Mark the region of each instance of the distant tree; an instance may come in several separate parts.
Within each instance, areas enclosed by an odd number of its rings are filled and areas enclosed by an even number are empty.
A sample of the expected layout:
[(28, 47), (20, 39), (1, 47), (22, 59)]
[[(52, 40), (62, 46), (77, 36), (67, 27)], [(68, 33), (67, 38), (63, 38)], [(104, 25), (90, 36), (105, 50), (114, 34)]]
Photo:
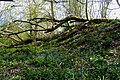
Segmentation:
[(106, 18), (108, 7), (110, 3), (112, 0), (102, 0), (101, 5), (101, 18)]

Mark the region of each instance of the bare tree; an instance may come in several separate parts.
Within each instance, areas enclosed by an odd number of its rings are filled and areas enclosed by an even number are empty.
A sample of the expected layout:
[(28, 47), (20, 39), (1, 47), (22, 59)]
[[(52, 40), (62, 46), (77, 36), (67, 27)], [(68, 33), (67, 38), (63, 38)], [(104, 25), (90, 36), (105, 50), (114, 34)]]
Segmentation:
[(88, 17), (88, 0), (86, 0), (86, 6), (85, 10), (86, 12), (86, 16), (87, 20), (89, 20)]
[(106, 18), (107, 12), (108, 7), (110, 3), (112, 0), (102, 0), (101, 5), (102, 5), (101, 8), (101, 18)]

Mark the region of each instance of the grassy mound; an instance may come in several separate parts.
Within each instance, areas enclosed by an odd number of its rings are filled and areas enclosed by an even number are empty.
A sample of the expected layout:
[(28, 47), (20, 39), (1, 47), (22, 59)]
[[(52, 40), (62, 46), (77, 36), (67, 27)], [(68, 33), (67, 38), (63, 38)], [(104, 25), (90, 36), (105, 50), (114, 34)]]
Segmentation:
[(108, 23), (106, 22), (102, 22), (99, 24), (91, 23), (81, 28), (81, 26), (78, 26), (62, 33), (60, 35), (56, 35), (54, 39), (50, 41), (44, 42), (41, 41), (39, 44), (41, 46), (34, 46), (30, 44), (26, 45), (24, 45), (21, 47), (16, 48), (12, 48), (0, 47), (0, 79), (3, 80), (32, 80), (102, 80), (119, 80), (120, 78), (120, 40), (120, 28), (119, 20), (113, 20)]

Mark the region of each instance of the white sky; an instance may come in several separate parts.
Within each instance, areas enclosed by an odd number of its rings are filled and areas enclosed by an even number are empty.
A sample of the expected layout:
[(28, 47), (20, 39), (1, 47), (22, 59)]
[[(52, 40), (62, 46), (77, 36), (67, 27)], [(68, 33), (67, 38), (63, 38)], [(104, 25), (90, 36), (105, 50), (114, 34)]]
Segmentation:
[[(117, 18), (117, 19), (120, 19), (120, 7), (118, 5), (116, 1), (116, 0), (112, 0), (111, 4), (109, 5), (109, 9), (114, 9), (108, 12), (109, 15), (108, 18), (115, 19)], [(1, 7), (0, 7), (0, 11), (2, 11), (4, 9), (4, 6), (6, 6), (6, 4), (10, 4), (12, 5), (15, 4), (16, 5), (21, 3), (17, 3), (17, 1), (14, 0), (15, 2), (3, 2), (3, 1), (0, 1), (0, 5)], [(18, 8), (19, 11), (18, 11), (18, 14), (19, 14), (19, 12), (21, 9)], [(58, 14), (62, 15), (62, 11), (60, 11), (61, 13)], [(1, 15), (1, 12), (0, 12), (0, 15)], [(96, 16), (98, 15), (96, 14)], [(120, 0), (119, 0), (120, 3)], [(96, 1), (96, 0), (95, 0)], [(98, 1), (98, 0), (97, 0)], [(97, 10), (96, 11), (97, 11)], [(59, 11), (58, 11), (59, 12)]]
[[(116, 1), (117, 0), (112, 0), (111, 4), (109, 6), (110, 9), (113, 9), (110, 14), (109, 18), (118, 19), (120, 19), (120, 5), (119, 7)], [(120, 0), (119, 1), (120, 3)]]

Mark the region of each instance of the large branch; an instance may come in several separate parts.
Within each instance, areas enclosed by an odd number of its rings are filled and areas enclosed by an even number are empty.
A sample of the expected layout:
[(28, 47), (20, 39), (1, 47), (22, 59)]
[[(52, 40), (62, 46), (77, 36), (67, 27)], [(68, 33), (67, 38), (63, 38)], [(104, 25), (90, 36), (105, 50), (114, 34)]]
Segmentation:
[[(67, 16), (69, 17), (65, 17), (64, 19), (59, 20), (47, 18), (34, 18), (29, 20), (29, 21), (16, 20), (13, 22), (19, 22), (30, 23), (28, 24), (39, 26), (45, 30), (32, 30), (34, 29), (27, 30), (20, 32), (19, 33), (25, 32), (30, 31), (42, 31), (51, 32), (62, 26), (63, 26), (63, 24), (68, 22), (68, 21), (72, 22), (70, 21), (75, 22), (85, 22), (89, 21), (89, 23), (93, 22), (94, 23), (98, 23), (96, 24), (103, 22), (110, 22), (113, 20), (109, 19), (95, 19), (91, 20), (83, 19), (73, 16)], [(31, 21), (35, 21), (36, 19), (38, 22), (38, 23), (47, 21), (52, 22), (53, 21), (58, 23), (54, 25), (53, 26), (55, 27), (46, 29), (45, 28), (37, 24), (31, 22)], [(14, 34), (18, 34), (18, 33), (14, 33)]]
[(55, 27), (51, 29), (47, 29), (47, 32), (50, 32), (55, 30), (60, 27), (65, 23), (69, 21), (74, 20), (73, 22), (84, 22), (89, 21), (87, 19), (83, 19), (79, 18), (72, 16), (74, 17), (70, 16), (69, 16), (65, 18), (60, 20), (59, 22), (61, 22), (55, 26)]
[[(29, 19), (29, 21), (35, 21), (38, 23), (43, 22), (49, 21), (50, 22), (54, 21), (55, 22), (60, 22), (60, 20), (53, 19), (49, 18), (32, 18), (34, 19)], [(36, 21), (36, 20), (37, 20), (38, 21)]]
[[(83, 19), (72, 16), (67, 16), (69, 17), (65, 17), (64, 19), (59, 20), (48, 18), (34, 18), (27, 21), (17, 20), (13, 21), (16, 22), (17, 22), (30, 23), (28, 24), (39, 26), (45, 30), (43, 30), (42, 31), (51, 32), (62, 26), (63, 24), (69, 22), (67, 21), (75, 20), (72, 22), (84, 22), (89, 21), (87, 19)], [(37, 23), (49, 21), (50, 22), (55, 21), (53, 22), (57, 22), (58, 23), (54, 25), (52, 25), (56, 27), (46, 29), (43, 27), (37, 24), (33, 23), (32, 22), (32, 21), (36, 21)], [(42, 30), (40, 30), (38, 30), (40, 31)], [(25, 31), (26, 31), (26, 30), (25, 29)], [(33, 30), (32, 29), (32, 31), (33, 31)]]
[(18, 32), (15, 32), (3, 31), (7, 33), (5, 34), (0, 34), (3, 35), (7, 35), (8, 36), (15, 35), (26, 32), (31, 31), (47, 31), (45, 30), (37, 30), (33, 29), (30, 29), (26, 30)]
[(40, 25), (33, 23), (29, 21), (24, 21), (20, 20), (16, 20), (12, 22), (18, 22), (29, 23), (31, 25), (33, 25), (38, 26), (44, 29), (46, 29)]

